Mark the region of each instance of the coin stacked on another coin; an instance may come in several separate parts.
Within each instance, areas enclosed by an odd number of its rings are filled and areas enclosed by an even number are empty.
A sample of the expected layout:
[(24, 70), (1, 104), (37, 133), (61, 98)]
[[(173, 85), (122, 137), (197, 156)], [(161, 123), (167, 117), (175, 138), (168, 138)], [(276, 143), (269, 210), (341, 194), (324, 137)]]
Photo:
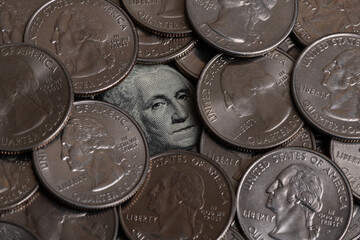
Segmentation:
[(360, 3), (356, 0), (338, 1), (334, 0), (98, 0), (0, 0), (0, 153), (0, 239), (82, 240), (155, 239), (249, 239), (253, 240), (356, 239), (360, 237), (358, 206), (360, 188), (357, 169), (360, 165), (360, 90), (360, 36), (358, 30), (360, 23)]

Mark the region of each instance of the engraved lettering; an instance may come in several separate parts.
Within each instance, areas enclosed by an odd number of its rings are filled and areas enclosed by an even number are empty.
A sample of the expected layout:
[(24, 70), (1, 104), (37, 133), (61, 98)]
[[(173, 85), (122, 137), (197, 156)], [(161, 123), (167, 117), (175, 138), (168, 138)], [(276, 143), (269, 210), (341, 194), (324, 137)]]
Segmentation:
[(254, 119), (250, 119), (246, 121), (245, 124), (242, 125), (231, 134), (234, 136), (232, 136), (234, 140), (235, 140), (241, 136), (241, 135), (245, 133), (250, 129), (256, 124), (256, 120)]
[(126, 220), (129, 221), (139, 222), (144, 223), (148, 223), (152, 224), (157, 222), (158, 221), (158, 217), (154, 216), (143, 215), (139, 214), (126, 214)]
[(256, 240), (264, 240), (264, 239), (259, 231), (254, 227), (249, 227), (248, 230), (249, 233), (252, 238)]
[(285, 153), (275, 154), (274, 154), (272, 158), (273, 158), (274, 163), (277, 163), (290, 160), (300, 160), (305, 161), (306, 159), (306, 153), (302, 152), (283, 152)]
[(344, 208), (348, 207), (348, 201), (349, 201), (347, 196), (344, 184), (341, 180), (336, 171), (330, 167), (322, 170), (330, 177), (330, 178), (334, 184), (335, 188), (336, 188), (340, 205), (340, 210), (344, 209)]
[(255, 219), (260, 221), (269, 222), (274, 222), (276, 218), (277, 217), (272, 215), (256, 212), (257, 211), (248, 210), (244, 209), (246, 210), (243, 210), (242, 216), (246, 218)]
[(356, 165), (360, 165), (360, 158), (356, 156), (351, 155), (343, 152), (337, 151), (336, 156), (337, 159), (339, 159), (352, 163)]
[(57, 185), (59, 192), (62, 192), (71, 188), (81, 183), (87, 179), (86, 177), (86, 173), (83, 173), (83, 174), (76, 176), (72, 178), (67, 181), (61, 183)]
[(270, 165), (270, 163), (266, 161), (263, 161), (253, 168), (245, 180), (244, 185), (243, 187), (248, 190), (252, 190), (253, 185), (254, 185), (258, 178)]
[(318, 44), (305, 54), (305, 55), (302, 62), (301, 61), (301, 65), (307, 68), (310, 66), (313, 61), (314, 60), (323, 52), (327, 49), (329, 48), (329, 46), (328, 42), (322, 42)]
[(318, 97), (326, 100), (329, 99), (330, 95), (330, 93), (324, 92), (311, 87), (310, 86), (301, 84), (301, 85), (296, 88), (302, 92), (303, 92), (307, 93), (316, 97)]
[(143, 5), (156, 4), (160, 4), (160, 0), (128, 0), (128, 4), (133, 5), (141, 5), (145, 4)]
[(349, 169), (344, 167), (343, 169), (342, 167), (342, 170), (348, 180), (350, 185), (351, 185), (351, 188), (355, 191), (359, 191), (360, 189), (360, 185), (357, 180), (357, 178), (356, 178), (351, 174)]
[(41, 152), (43, 151), (38, 151), (38, 160), (40, 168), (40, 169), (44, 171), (44, 170), (48, 169), (48, 162), (46, 153)]

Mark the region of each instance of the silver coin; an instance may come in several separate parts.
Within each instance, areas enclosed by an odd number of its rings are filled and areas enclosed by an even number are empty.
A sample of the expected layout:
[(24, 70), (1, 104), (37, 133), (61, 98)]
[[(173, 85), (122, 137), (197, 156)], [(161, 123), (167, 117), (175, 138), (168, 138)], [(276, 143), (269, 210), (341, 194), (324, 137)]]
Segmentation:
[(210, 61), (202, 72), (197, 88), (197, 103), (202, 118), (206, 126), (212, 133), (228, 144), (238, 148), (254, 150), (264, 150), (284, 144), (292, 138), (300, 129), (303, 124), (295, 109), (290, 96), (290, 82), (292, 69), (294, 64), (293, 60), (281, 51), (276, 50), (261, 57), (250, 59), (245, 59), (230, 57), (223, 54), (219, 54)]
[(214, 1), (186, 0), (186, 9), (189, 20), (195, 30), (201, 38), (219, 50), (229, 55), (250, 57), (262, 55), (276, 48), (289, 34), (294, 26), (297, 15), (297, 1), (293, 0), (282, 1), (276, 0), (222, 0)]
[(349, 182), (354, 196), (357, 200), (360, 200), (360, 147), (360, 143), (344, 143), (333, 139), (331, 142), (330, 152), (331, 158), (341, 169), (343, 171)]
[(360, 114), (359, 107), (360, 103), (359, 88), (360, 81), (358, 77), (360, 73), (359, 61), (360, 57), (360, 35), (354, 34), (341, 33), (337, 34), (329, 35), (316, 41), (303, 51), (296, 64), (293, 73), (292, 90), (295, 102), (304, 117), (313, 125), (323, 132), (335, 137), (349, 141), (360, 140)]
[(250, 239), (276, 239), (281, 240), (296, 239), (337, 240), (343, 237), (350, 223), (353, 206), (353, 201), (350, 186), (342, 171), (330, 160), (321, 154), (309, 149), (296, 147), (289, 147), (275, 150), (264, 155), (251, 165), (240, 183), (237, 194), (237, 216), (241, 227), (245, 235)]
[(354, 205), (352, 218), (351, 223), (343, 239), (344, 240), (359, 240), (360, 236), (360, 209), (359, 205), (355, 202), (354, 201)]

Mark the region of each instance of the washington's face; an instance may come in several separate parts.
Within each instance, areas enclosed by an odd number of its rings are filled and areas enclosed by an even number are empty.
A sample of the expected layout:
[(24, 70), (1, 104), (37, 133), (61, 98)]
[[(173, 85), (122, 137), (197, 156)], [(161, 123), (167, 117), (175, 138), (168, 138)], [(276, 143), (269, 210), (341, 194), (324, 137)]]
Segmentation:
[(57, 54), (61, 56), (61, 55), (68, 56), (73, 55), (73, 54), (78, 52), (80, 47), (81, 47), (81, 43), (80, 39), (78, 39), (76, 32), (72, 31), (72, 29), (68, 27), (68, 26), (71, 16), (70, 14), (66, 14), (68, 15), (63, 15), (59, 17), (55, 25), (53, 34), (52, 35), (50, 42), (55, 45), (55, 49)]
[(287, 196), (288, 198), (288, 192), (290, 188), (290, 183), (289, 185), (290, 178), (296, 174), (296, 170), (290, 169), (291, 168), (286, 168), (278, 175), (274, 182), (270, 184), (270, 185), (266, 190), (266, 191), (269, 195), (267, 200), (266, 207), (270, 209), (275, 213), (280, 214), (285, 211), (289, 209), (291, 205), (292, 204), (288, 202)]
[(339, 90), (345, 90), (349, 86), (347, 82), (345, 80), (345, 76), (346, 70), (343, 66), (342, 68), (335, 59), (335, 60), (328, 64), (323, 70), (325, 73), (325, 75), (322, 82), (322, 85), (332, 92), (335, 92)]
[(252, 115), (255, 111), (254, 96), (251, 91), (250, 82), (246, 83), (251, 79), (235, 79), (230, 76), (223, 76), (221, 80), (221, 85), (224, 97), (225, 105), (227, 109), (232, 109), (236, 115), (240, 118)]
[(171, 176), (167, 175), (162, 178), (149, 192), (150, 200), (148, 207), (151, 210), (155, 211), (160, 215), (165, 212), (170, 211), (177, 205), (177, 198), (175, 192), (175, 190), (171, 184)]
[(85, 171), (85, 167), (88, 162), (91, 158), (91, 155), (83, 152), (82, 147), (79, 141), (75, 141), (73, 136), (74, 132), (73, 133), (74, 128), (70, 127), (72, 129), (66, 129), (63, 134), (62, 137), (62, 146), (61, 157), (63, 161), (67, 161), (68, 164), (72, 172), (73, 171)]
[(193, 148), (196, 144), (199, 133), (199, 127), (196, 120), (194, 103), (191, 97), (189, 89), (181, 78), (181, 76), (169, 71), (161, 71), (148, 82), (145, 78), (141, 78), (135, 83), (139, 91), (138, 93), (140, 98), (139, 105), (141, 121), (146, 127), (146, 132), (150, 135), (151, 139), (163, 144), (165, 149), (172, 149), (176, 148), (189, 149)]

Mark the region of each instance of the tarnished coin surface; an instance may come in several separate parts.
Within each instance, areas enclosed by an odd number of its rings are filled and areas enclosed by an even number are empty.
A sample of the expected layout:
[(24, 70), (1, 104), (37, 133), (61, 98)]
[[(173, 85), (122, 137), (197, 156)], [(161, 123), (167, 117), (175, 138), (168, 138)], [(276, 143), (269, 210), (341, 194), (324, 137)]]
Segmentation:
[(357, 0), (349, 0), (343, 1), (335, 0), (301, 0), (299, 3), (299, 8), (297, 20), (293, 31), (296, 37), (305, 45), (309, 45), (318, 39), (326, 35), (343, 32), (348, 32), (359, 33), (360, 29), (360, 19), (359, 15), (360, 7), (360, 2)]
[(296, 147), (289, 147), (272, 151), (264, 155), (251, 165), (240, 183), (237, 194), (237, 215), (242, 230), (248, 239), (315, 239), (319, 240), (342, 239), (351, 221), (353, 205), (352, 193), (348, 182), (345, 176), (337, 165), (323, 155), (313, 150)]
[(100, 209), (120, 204), (132, 196), (143, 182), (147, 174), (149, 162), (148, 157), (148, 150), (144, 134), (134, 120), (126, 113), (114, 106), (103, 102), (90, 100), (75, 102), (70, 120), (61, 135), (45, 148), (40, 149), (33, 154), (35, 168), (38, 176), (48, 190), (66, 203), (85, 209)]
[(21, 226), (17, 224), (4, 221), (0, 221), (0, 239), (9, 240), (17, 239), (26, 240), (40, 240), (40, 239), (28, 230)]
[(212, 59), (203, 71), (197, 86), (197, 102), (202, 118), (209, 130), (221, 139), (231, 145), (240, 148), (259, 150), (271, 148), (283, 144), (294, 136), (299, 130), (303, 123), (296, 112), (291, 100), (290, 93), (290, 79), (294, 62), (285, 54), (277, 50), (266, 54), (266, 56), (252, 59), (245, 59), (230, 57), (221, 54)]
[(291, 0), (286, 1), (276, 0), (251, 0), (221, 0), (217, 1), (213, 0), (206, 1), (192, 0), (186, 0), (186, 10), (190, 21), (195, 30), (200, 36), (204, 40), (219, 50), (229, 55), (247, 57), (262, 55), (276, 48), (289, 34), (294, 26), (297, 15), (297, 0)]
[(24, 40), (25, 42), (43, 47), (57, 55), (60, 60), (64, 63), (71, 77), (74, 87), (75, 94), (80, 95), (93, 95), (110, 88), (120, 82), (130, 71), (134, 65), (138, 49), (138, 41), (136, 31), (130, 19), (124, 11), (112, 3), (106, 1), (92, 0), (76, 0), (72, 1), (52, 0), (40, 8), (33, 16), (27, 25)]
[(36, 193), (36, 197), (20, 210), (7, 213), (0, 216), (0, 219), (6, 221), (19, 224), (24, 226), (43, 240), (69, 240), (73, 239), (84, 240), (115, 240), (119, 225), (118, 215), (115, 207), (107, 210), (92, 212), (81, 211), (72, 209), (63, 205), (49, 196), (42, 189)]
[(174, 60), (181, 72), (193, 79), (198, 80), (201, 74), (201, 73), (205, 66), (217, 53), (214, 49), (211, 48), (203, 42), (199, 41), (194, 48), (183, 56)]
[(199, 147), (199, 152), (204, 155), (208, 157), (218, 163), (228, 176), (235, 190), (237, 189), (240, 180), (243, 175), (246, 171), (248, 167), (252, 164), (259, 155), (259, 154), (248, 152), (234, 150), (217, 141), (206, 132), (206, 130), (203, 130), (200, 140)]
[(134, 198), (125, 205), (121, 205), (120, 217), (122, 226), (130, 239), (219, 239), (223, 236), (233, 220), (235, 209), (235, 205), (234, 194), (229, 179), (217, 164), (203, 155), (186, 151), (170, 151), (155, 156), (151, 158), (151, 169), (147, 179), (144, 185)]
[[(218, 163), (226, 173), (231, 181), (235, 190), (237, 188), (240, 180), (248, 168), (257, 158), (261, 156), (260, 153), (234, 150), (228, 147), (218, 141), (207, 133), (206, 130), (203, 130), (200, 141), (199, 148), (200, 153), (207, 156)], [(312, 149), (316, 148), (315, 147), (315, 139), (313, 135), (308, 128), (301, 128), (299, 132), (294, 138), (294, 139), (285, 145), (289, 147), (292, 146), (304, 147)]]
[(31, 197), (35, 192), (38, 187), (38, 182), (33, 171), (32, 166), (31, 160), (29, 156), (24, 154), (19, 155), (15, 155), (11, 156), (5, 155), (0, 155), (0, 213), (7, 211), (13, 208), (18, 206)]
[(289, 147), (292, 146), (296, 146), (303, 147), (316, 150), (316, 142), (315, 137), (311, 130), (307, 127), (302, 127), (294, 138), (293, 140), (292, 140), (285, 145)]
[(344, 240), (358, 240), (360, 237), (360, 209), (359, 205), (355, 202), (354, 201), (353, 213), (351, 222), (347, 232), (346, 233), (343, 239)]
[(192, 36), (184, 37), (165, 37), (159, 36), (136, 27), (139, 40), (139, 49), (137, 59), (136, 58), (137, 63), (148, 64), (156, 64), (165, 63), (180, 57), (190, 51), (196, 45), (196, 41)]
[(154, 33), (167, 37), (172, 37), (176, 36), (178, 37), (187, 35), (191, 34), (192, 30), (186, 16), (185, 11), (185, 0), (145, 0), (147, 1), (139, 0), (121, 0), (122, 5), (132, 18), (136, 22), (143, 27)]
[(360, 74), (360, 68), (358, 62), (360, 62), (360, 35), (343, 33), (345, 34), (336, 34), (327, 36), (315, 42), (303, 51), (296, 64), (293, 75), (292, 90), (295, 102), (304, 117), (313, 125), (323, 132), (335, 137), (348, 140), (360, 140), (360, 113), (359, 109), (360, 101), (358, 87), (360, 81), (357, 76)]
[(44, 4), (48, 1), (46, 0), (0, 0), (0, 44), (14, 43), (18, 43), (23, 42), (23, 39), (26, 25), (28, 21), (34, 12)]
[(341, 169), (343, 171), (349, 182), (354, 196), (357, 200), (360, 200), (360, 143), (344, 143), (333, 139), (331, 142), (330, 150), (331, 158)]
[(71, 81), (67, 73), (62, 64), (51, 54), (37, 47), (19, 43), (0, 46), (0, 152), (17, 152), (39, 148), (53, 139), (63, 128), (69, 116), (73, 100), (73, 93)]

